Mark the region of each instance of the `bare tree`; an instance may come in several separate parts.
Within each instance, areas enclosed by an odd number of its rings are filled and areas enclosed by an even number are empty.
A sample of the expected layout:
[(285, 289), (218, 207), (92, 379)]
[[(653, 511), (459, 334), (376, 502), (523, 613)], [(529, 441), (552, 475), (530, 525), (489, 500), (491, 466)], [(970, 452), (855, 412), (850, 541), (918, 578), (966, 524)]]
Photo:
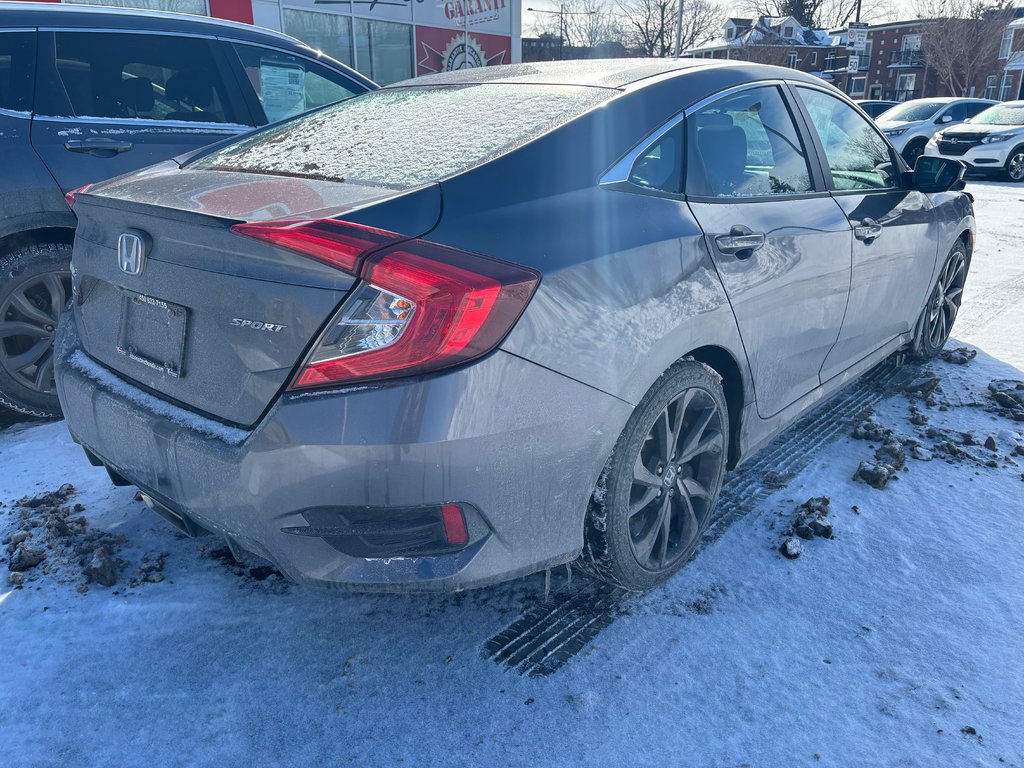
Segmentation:
[(533, 26), (533, 33), (539, 36), (548, 35), (556, 37), (564, 37), (564, 46), (593, 47), (604, 43), (622, 40), (622, 35), (613, 6), (599, 0), (563, 0), (551, 8), (551, 12), (537, 14)]
[[(625, 0), (619, 6), (618, 15), (627, 46), (639, 50), (645, 57), (666, 57), (674, 54), (678, 9), (677, 0)], [(720, 35), (725, 13), (721, 6), (710, 0), (684, 0), (681, 51), (696, 47), (715, 39)]]
[(922, 21), (921, 55), (927, 65), (954, 95), (966, 95), (980, 74), (992, 69), (1004, 30), (1013, 17), (1012, 3), (1008, 0), (916, 0), (915, 11)]
[[(842, 27), (856, 18), (857, 0), (740, 0), (737, 5), (740, 11), (754, 17), (767, 16), (776, 18), (791, 16), (806, 27), (816, 29), (834, 29)], [(884, 0), (861, 0), (861, 20), (867, 22), (881, 20), (892, 13), (892, 3), (888, 3)]]

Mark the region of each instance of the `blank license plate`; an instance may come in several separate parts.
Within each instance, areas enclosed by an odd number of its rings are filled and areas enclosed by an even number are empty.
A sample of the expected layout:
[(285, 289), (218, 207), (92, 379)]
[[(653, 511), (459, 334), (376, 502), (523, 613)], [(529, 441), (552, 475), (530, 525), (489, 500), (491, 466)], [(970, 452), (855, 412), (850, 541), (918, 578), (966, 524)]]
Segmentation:
[(176, 378), (184, 376), (183, 363), (188, 317), (187, 308), (154, 297), (123, 290), (117, 351), (137, 362)]

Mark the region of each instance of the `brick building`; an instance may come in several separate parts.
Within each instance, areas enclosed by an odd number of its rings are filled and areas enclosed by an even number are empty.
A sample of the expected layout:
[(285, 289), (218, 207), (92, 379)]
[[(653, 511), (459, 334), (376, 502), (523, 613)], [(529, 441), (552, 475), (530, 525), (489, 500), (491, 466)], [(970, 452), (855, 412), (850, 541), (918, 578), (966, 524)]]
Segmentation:
[(1024, 99), (1024, 9), (1018, 9), (1015, 17), (1001, 31), (1000, 44), (989, 62), (982, 66), (965, 93), (952, 93), (927, 61), (922, 49), (927, 27), (942, 20), (915, 20), (874, 25), (869, 28), (866, 49), (858, 58), (856, 68), (851, 72), (846, 30), (813, 30), (802, 27), (791, 18), (728, 19), (724, 25), (722, 38), (713, 44), (692, 49), (685, 54), (691, 57), (745, 59), (786, 66), (817, 75), (830, 82), (854, 98), (902, 101), (916, 98), (965, 95), (1002, 100)]

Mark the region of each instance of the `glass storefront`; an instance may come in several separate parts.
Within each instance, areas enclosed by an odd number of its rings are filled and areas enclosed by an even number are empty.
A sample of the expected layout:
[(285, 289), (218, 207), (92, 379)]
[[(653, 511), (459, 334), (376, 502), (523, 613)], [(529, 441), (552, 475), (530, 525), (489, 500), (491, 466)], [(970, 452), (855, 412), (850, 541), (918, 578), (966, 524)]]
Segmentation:
[(383, 85), (413, 77), (412, 47), (413, 49), (412, 26), (398, 23), (378, 21), (356, 18), (355, 22), (356, 26), (356, 58), (357, 68), (365, 75), (376, 82)]
[(351, 26), (352, 18), (348, 16), (326, 13), (289, 9), (285, 8), (282, 15), (284, 32), (293, 37), (349, 66), (354, 64)]

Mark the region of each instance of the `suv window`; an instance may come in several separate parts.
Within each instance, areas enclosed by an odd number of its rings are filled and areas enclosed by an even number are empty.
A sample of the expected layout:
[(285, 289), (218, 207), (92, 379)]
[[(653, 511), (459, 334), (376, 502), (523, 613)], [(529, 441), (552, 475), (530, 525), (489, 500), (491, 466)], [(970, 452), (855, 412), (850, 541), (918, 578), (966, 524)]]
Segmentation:
[(898, 187), (897, 166), (890, 152), (889, 146), (873, 126), (851, 107), (839, 99), (825, 92), (797, 86), (796, 90), (806, 107), (823, 148), (827, 162), (832, 174), (834, 187), (839, 190), (880, 189)]
[(767, 86), (753, 88), (722, 98), (687, 118), (687, 171), (686, 190), (689, 195), (719, 197), (746, 197), (804, 193), (813, 191), (806, 154), (792, 117), (778, 88)]
[(30, 112), (33, 75), (34, 45), (34, 32), (0, 32), (0, 109), (24, 112)]
[(342, 74), (306, 59), (280, 51), (251, 45), (235, 44), (234, 48), (269, 122), (274, 122), (307, 110), (333, 103), (365, 91), (356, 86)]
[(138, 34), (59, 32), (55, 34), (57, 72), (67, 98), (63, 107), (59, 101), (36, 110), (42, 114), (75, 117), (93, 117), (114, 119), (137, 118), (204, 123), (245, 123), (249, 120), (234, 112), (209, 40), (179, 36)]
[(968, 104), (967, 113), (967, 118), (973, 118), (992, 105), (991, 103), (983, 102), (972, 102)]

